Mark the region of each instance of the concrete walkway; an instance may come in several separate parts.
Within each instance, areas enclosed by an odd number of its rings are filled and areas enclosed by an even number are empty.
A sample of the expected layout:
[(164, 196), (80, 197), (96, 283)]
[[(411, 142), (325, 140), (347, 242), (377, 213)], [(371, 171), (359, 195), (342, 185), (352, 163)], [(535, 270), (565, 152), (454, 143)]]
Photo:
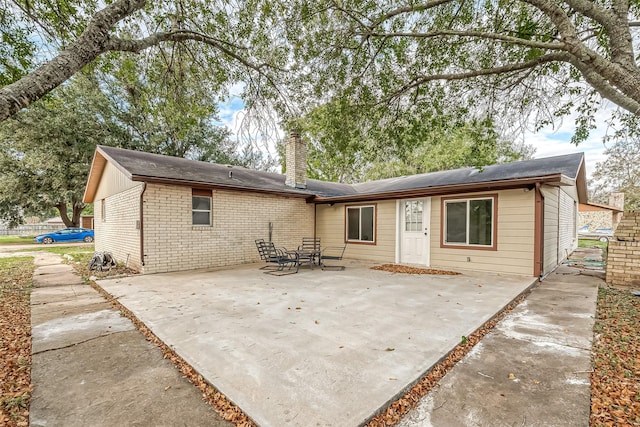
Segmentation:
[(420, 405), (400, 422), (400, 427), (497, 426), (544, 426), (583, 427), (589, 425), (590, 403), (590, 357), (598, 286), (603, 280), (592, 276), (593, 272), (567, 266), (562, 266), (534, 289), (524, 302), (508, 315), (459, 363), (444, 377), (439, 386), (421, 400)]
[(128, 319), (120, 316), (102, 296), (73, 273), (71, 265), (61, 264), (61, 256), (45, 252), (32, 252), (23, 255), (35, 256), (34, 287), (31, 294), (32, 326), (32, 382), (34, 386), (30, 410), (30, 423), (31, 427), (72, 426), (229, 426), (201, 398), (197, 389), (183, 378), (178, 370), (168, 361), (163, 359), (160, 351), (145, 340)]
[(372, 264), (352, 262), (344, 271), (300, 270), (299, 274), (278, 277), (263, 274), (256, 265), (213, 271), (194, 271), (140, 276), (98, 281), (99, 285), (114, 296), (211, 383), (261, 426), (338, 426), (353, 427), (361, 424), (394, 399), (459, 343), (463, 335), (469, 335), (532, 284), (534, 278), (479, 273), (449, 276), (394, 274), (370, 269)]

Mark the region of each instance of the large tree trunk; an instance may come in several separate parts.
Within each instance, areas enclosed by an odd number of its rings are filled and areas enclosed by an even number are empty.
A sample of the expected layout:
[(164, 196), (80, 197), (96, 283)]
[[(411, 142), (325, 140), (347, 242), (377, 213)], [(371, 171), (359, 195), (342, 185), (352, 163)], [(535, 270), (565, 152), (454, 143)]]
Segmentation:
[(17, 81), (0, 89), (0, 122), (39, 99), (64, 82), (107, 50), (107, 46), (111, 37), (111, 30), (116, 23), (145, 6), (146, 0), (118, 0), (95, 14), (80, 37), (57, 56), (28, 75)]
[(62, 220), (66, 227), (80, 227), (81, 214), (85, 206), (83, 203), (78, 202), (74, 202), (72, 207), (71, 218), (69, 216), (68, 208), (66, 203), (60, 203), (55, 206), (59, 212)]

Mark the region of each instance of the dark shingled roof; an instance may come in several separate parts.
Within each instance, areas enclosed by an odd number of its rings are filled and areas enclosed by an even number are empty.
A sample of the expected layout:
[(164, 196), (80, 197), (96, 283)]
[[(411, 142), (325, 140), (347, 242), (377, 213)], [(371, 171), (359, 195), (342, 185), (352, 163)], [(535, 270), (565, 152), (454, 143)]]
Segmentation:
[(447, 186), (463, 184), (485, 183), (508, 180), (539, 177), (557, 174), (561, 174), (572, 179), (576, 178), (583, 159), (583, 153), (575, 153), (566, 155), (486, 166), (481, 170), (474, 168), (467, 168), (413, 175), (355, 184), (354, 188), (360, 193), (372, 193), (402, 191), (426, 188)]
[(531, 179), (560, 174), (571, 179), (577, 179), (583, 160), (583, 153), (579, 153), (545, 158), (487, 166), (481, 170), (474, 168), (467, 168), (386, 179), (355, 184), (351, 185), (307, 179), (307, 189), (295, 189), (285, 185), (285, 175), (269, 172), (253, 170), (237, 166), (222, 165), (105, 146), (100, 146), (97, 150), (131, 179), (138, 181), (156, 181), (181, 183), (187, 185), (225, 187), (266, 192), (287, 193), (292, 196), (328, 199), (335, 197), (363, 196), (368, 195), (374, 196), (382, 194), (469, 184), (478, 184), (521, 179)]

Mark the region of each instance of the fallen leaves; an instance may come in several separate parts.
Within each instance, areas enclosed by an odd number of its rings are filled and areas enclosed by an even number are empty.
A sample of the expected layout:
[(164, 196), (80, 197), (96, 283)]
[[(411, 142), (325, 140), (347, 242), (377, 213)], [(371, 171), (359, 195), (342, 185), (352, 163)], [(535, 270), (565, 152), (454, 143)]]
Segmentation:
[(425, 268), (413, 267), (404, 265), (396, 264), (385, 264), (377, 266), (371, 267), (371, 269), (385, 271), (394, 273), (415, 274), (443, 275), (460, 275), (461, 273), (450, 271)]
[(29, 421), (29, 406), (31, 394), (31, 339), (30, 316), (30, 298), (29, 293), (33, 271), (33, 258), (28, 257), (0, 258), (0, 425), (12, 427), (27, 426)]
[(591, 374), (591, 412), (590, 423), (591, 427), (608, 426), (640, 426), (640, 299), (626, 291), (602, 287), (599, 291), (595, 325), (594, 328), (595, 336), (593, 348), (593, 370)]
[(150, 342), (159, 348), (162, 352), (164, 358), (170, 360), (180, 371), (187, 380), (197, 387), (201, 393), (204, 400), (211, 404), (215, 411), (225, 420), (230, 422), (239, 427), (255, 427), (256, 425), (242, 410), (230, 401), (214, 387), (210, 384), (192, 367), (181, 357), (161, 340), (142, 322), (128, 309), (110, 294), (91, 280), (90, 285), (111, 303), (117, 309), (126, 317), (131, 320), (134, 325), (145, 337)]

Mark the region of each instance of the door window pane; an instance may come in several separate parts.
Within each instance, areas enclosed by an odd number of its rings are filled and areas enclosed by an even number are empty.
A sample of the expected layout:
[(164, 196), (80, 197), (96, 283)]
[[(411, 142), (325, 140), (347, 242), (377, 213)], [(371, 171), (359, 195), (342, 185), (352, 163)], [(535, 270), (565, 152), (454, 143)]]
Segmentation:
[(423, 211), (423, 201), (405, 201), (405, 231), (422, 231)]

